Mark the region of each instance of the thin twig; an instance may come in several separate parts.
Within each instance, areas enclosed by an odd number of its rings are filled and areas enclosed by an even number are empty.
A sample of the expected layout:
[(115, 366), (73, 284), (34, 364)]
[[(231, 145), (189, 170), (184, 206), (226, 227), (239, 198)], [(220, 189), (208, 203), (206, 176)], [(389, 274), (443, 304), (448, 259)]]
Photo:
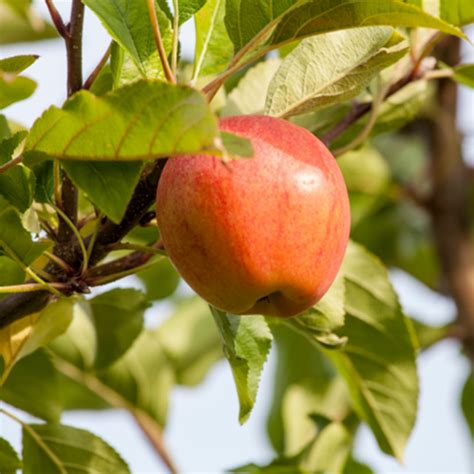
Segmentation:
[(111, 43), (104, 54), (100, 61), (93, 71), (91, 73), (84, 83), (83, 88), (83, 89), (88, 90), (91, 88), (95, 81), (106, 64), (111, 54), (112, 47), (112, 43)]
[(64, 375), (88, 389), (111, 406), (127, 410), (134, 418), (143, 432), (147, 437), (156, 452), (172, 474), (177, 474), (177, 470), (172, 459), (165, 446), (161, 429), (157, 422), (146, 413), (133, 405), (120, 394), (104, 383), (93, 374), (86, 373), (67, 361), (63, 359), (50, 350), (48, 350), (56, 369)]
[(50, 283), (45, 281), (34, 271), (24, 263), (15, 253), (6, 242), (0, 241), (1, 246), (5, 252), (10, 258), (16, 262), (18, 266), (34, 280), (39, 284), (43, 286), (43, 290), (46, 290), (57, 296), (60, 296), (60, 294)]
[(167, 56), (164, 46), (158, 21), (155, 3), (155, 0), (147, 0), (147, 4), (149, 13), (150, 20), (154, 36), (155, 41), (166, 79), (170, 82), (174, 84), (176, 83), (176, 79), (170, 67)]
[(54, 206), (55, 210), (70, 229), (77, 239), (83, 256), (81, 271), (83, 272), (87, 271), (88, 265), (88, 261), (89, 259), (87, 250), (83, 238), (73, 222), (70, 219), (58, 206)]
[(22, 426), (23, 430), (27, 432), (33, 439), (39, 447), (56, 467), (59, 471), (60, 474), (68, 474), (62, 462), (30, 425), (29, 425), (11, 413), (1, 408), (0, 407), (0, 412)]
[(23, 157), (21, 154), (20, 156), (16, 157), (16, 158), (9, 161), (0, 167), (0, 174), (4, 173), (5, 172), (13, 167), (18, 164), (22, 162), (24, 158)]
[(43, 254), (52, 261), (60, 267), (66, 272), (66, 274), (70, 275), (74, 274), (74, 270), (71, 266), (61, 259), (55, 255), (47, 251), (46, 250)]
[(69, 32), (61, 17), (52, 0), (45, 0), (46, 5), (56, 29), (62, 38), (69, 38)]
[[(38, 283), (24, 283), (26, 284), (4, 286), (0, 286), (0, 294), (24, 293), (33, 292), (45, 291), (45, 285)], [(71, 287), (65, 283), (49, 283), (49, 286), (57, 290), (62, 291), (66, 291)]]
[(159, 243), (152, 246), (148, 246), (136, 244), (128, 243), (119, 243), (110, 245), (107, 249), (110, 251), (123, 250), (131, 250), (140, 251), (146, 253), (151, 253), (157, 255), (167, 255), (163, 248), (160, 241)]

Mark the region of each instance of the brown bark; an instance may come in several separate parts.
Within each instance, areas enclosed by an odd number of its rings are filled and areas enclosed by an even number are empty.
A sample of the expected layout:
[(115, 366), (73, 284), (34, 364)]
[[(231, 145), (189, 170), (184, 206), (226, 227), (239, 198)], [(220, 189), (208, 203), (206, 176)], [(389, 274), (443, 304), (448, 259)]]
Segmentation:
[[(445, 281), (452, 297), (457, 307), (459, 323), (462, 328), (463, 339), (465, 350), (474, 362), (474, 242), (471, 234), (468, 211), (468, 196), (470, 183), (469, 172), (462, 155), (462, 141), (456, 125), (456, 116), (458, 103), (456, 83), (448, 79), (439, 80), (438, 99), (438, 108), (428, 126), (431, 155), (432, 195), (430, 210), (435, 241)], [(460, 57), (460, 40), (456, 38), (448, 38), (439, 50), (439, 58), (450, 65), (458, 64)]]

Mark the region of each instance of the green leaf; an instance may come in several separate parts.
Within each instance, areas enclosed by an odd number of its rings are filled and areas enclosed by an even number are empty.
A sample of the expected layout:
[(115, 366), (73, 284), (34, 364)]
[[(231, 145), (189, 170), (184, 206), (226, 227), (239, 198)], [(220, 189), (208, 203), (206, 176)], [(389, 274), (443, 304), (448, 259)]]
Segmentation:
[(201, 299), (196, 297), (180, 303), (171, 317), (166, 320), (157, 330), (156, 334), (174, 368), (177, 384), (194, 386), (201, 382), (210, 369), (222, 356), (222, 348), (220, 336), (210, 314), (208, 305)]
[(467, 379), (463, 388), (461, 399), (461, 406), (467, 426), (473, 438), (474, 438), (474, 373), (470, 373)]
[(179, 24), (183, 24), (199, 11), (205, 4), (207, 0), (177, 0), (177, 1), (179, 8)]
[(50, 359), (42, 349), (20, 360), (14, 367), (5, 383), (0, 390), (0, 399), (7, 403), (32, 415), (47, 421), (54, 422), (59, 422), (63, 407), (58, 384), (58, 375), (52, 364)]
[(17, 470), (21, 468), (22, 464), (20, 459), (18, 455), (14, 449), (5, 438), (0, 438), (0, 472), (3, 474), (14, 474)]
[(113, 472), (119, 474), (131, 473), (129, 468), (117, 452), (100, 438), (87, 431), (59, 424), (31, 424), (24, 427), (22, 436), (23, 444), (23, 474), (35, 474), (39, 472), (51, 474), (62, 474), (76, 472)]
[(237, 390), (240, 405), (239, 420), (242, 425), (247, 420), (255, 403), (262, 369), (271, 348), (273, 336), (263, 316), (247, 316), (243, 317), (232, 315), (211, 307), (212, 312), (224, 344), (224, 353), (230, 364)]
[(33, 94), (37, 86), (36, 82), (28, 78), (19, 76), (18, 74), (35, 62), (38, 57), (32, 55), (28, 56), (18, 56), (7, 58), (0, 60), (0, 109), (27, 98)]
[(114, 222), (119, 223), (123, 217), (140, 177), (141, 172), (143, 167), (143, 163), (139, 162), (118, 163), (85, 161), (62, 161), (62, 164), (72, 182), (83, 191), (88, 199), (101, 211)]
[(180, 281), (180, 276), (167, 258), (164, 258), (159, 260), (149, 267), (135, 274), (144, 284), (146, 289), (146, 296), (148, 300), (156, 301), (167, 298), (173, 294), (177, 288)]
[(437, 18), (426, 13), (414, 6), (402, 3), (396, 0), (354, 0), (349, 2), (345, 0), (317, 0), (307, 1), (303, 0), (299, 2), (282, 17), (269, 41), (270, 45), (277, 46), (312, 35), (349, 28), (380, 25), (414, 27), (423, 27), (437, 29), (443, 32), (461, 37), (465, 37), (461, 30)]
[(100, 372), (96, 375), (103, 384), (114, 391), (132, 407), (145, 413), (161, 426), (165, 425), (169, 400), (169, 394), (175, 382), (173, 369), (161, 344), (155, 331), (144, 330), (140, 335), (129, 350), (114, 364), (105, 370)]
[(23, 282), (25, 277), (25, 274), (22, 268), (15, 262), (9, 258), (5, 256), (0, 256), (0, 286), (15, 285), (19, 284)]
[(57, 37), (57, 33), (54, 27), (40, 17), (31, 10), (28, 11), (28, 15), (24, 16), (20, 15), (11, 8), (11, 3), (9, 4), (2, 0), (0, 3), (0, 44), (5, 44), (36, 41), (40, 40), (53, 38)]
[(346, 338), (340, 338), (333, 331), (344, 325), (344, 316), (345, 312), (344, 305), (345, 290), (343, 277), (339, 276), (325, 295), (316, 305), (300, 315), (284, 321), (284, 324), (288, 325), (299, 332), (303, 333), (308, 337), (316, 341), (329, 348), (342, 346), (346, 342)]
[(225, 0), (208, 0), (204, 6), (195, 16), (195, 26), (196, 34), (195, 53), (193, 79), (203, 76), (210, 75), (222, 71), (229, 62), (232, 56), (233, 47), (224, 24)]
[(3, 200), (0, 195), (0, 246), (6, 254), (14, 257), (28, 266), (50, 246), (50, 242), (33, 241), (31, 236), (23, 227), (19, 216), (16, 211)]
[(231, 158), (249, 158), (253, 157), (254, 153), (253, 145), (249, 140), (228, 132), (221, 132), (221, 137), (222, 141), (225, 151), (225, 155)]
[(265, 100), (270, 82), (279, 68), (281, 61), (279, 58), (268, 58), (248, 70), (239, 82), (237, 86), (228, 94), (227, 102), (221, 113), (224, 116), (255, 114), (263, 114), (265, 107)]
[(342, 474), (374, 474), (374, 472), (370, 467), (365, 464), (358, 461), (351, 456), (346, 463), (342, 472)]
[(236, 53), (240, 50), (263, 30), (267, 26), (277, 19), (293, 5), (299, 2), (296, 0), (282, 0), (278, 1), (270, 0), (226, 0), (226, 9), (225, 22), (228, 33), (234, 45)]
[(8, 73), (16, 75), (22, 72), (36, 61), (40, 57), (36, 55), (20, 55), (18, 56), (10, 57), (8, 58), (0, 59), (0, 72), (4, 73)]
[(474, 5), (471, 0), (439, 0), (440, 17), (449, 22), (456, 25), (466, 25), (470, 23), (474, 22)]
[(337, 422), (330, 422), (321, 429), (312, 444), (303, 452), (302, 457), (299, 463), (300, 467), (310, 472), (341, 472), (349, 456), (352, 444), (352, 435), (348, 428), (343, 423)]
[(7, 74), (0, 73), (0, 109), (5, 108), (12, 104), (29, 98), (35, 91), (37, 87), (37, 83), (29, 78), (18, 76), (20, 77), (7, 77)]
[[(164, 78), (161, 62), (157, 50), (149, 17), (146, 1), (122, 0), (84, 0), (84, 4), (88, 6), (99, 18), (113, 39), (130, 55), (143, 78)], [(159, 2), (155, 1), (157, 14), (165, 49), (168, 54), (171, 50), (171, 24), (169, 19), (159, 6)]]
[(357, 150), (346, 153), (338, 158), (338, 164), (343, 174), (345, 182), (349, 192), (351, 211), (351, 223), (353, 228), (357, 226), (362, 220), (374, 212), (384, 204), (389, 192), (389, 188), (391, 183), (391, 174), (390, 169), (383, 157), (374, 147), (366, 146)]
[(145, 299), (144, 294), (137, 290), (116, 288), (93, 298), (89, 302), (97, 336), (97, 348), (95, 366), (99, 369), (109, 366), (123, 355), (130, 347), (143, 329), (144, 312), (149, 306)]
[(346, 101), (358, 95), (381, 70), (398, 61), (409, 49), (404, 37), (390, 27), (370, 27), (330, 33), (303, 40), (285, 59), (269, 85), (265, 108), (267, 114), (280, 117), (287, 117), (301, 114), (336, 103)]
[(435, 326), (429, 325), (415, 319), (410, 319), (411, 323), (415, 331), (418, 342), (421, 349), (426, 349), (439, 342), (445, 338), (451, 329), (451, 325)]
[(287, 457), (297, 455), (313, 440), (317, 433), (317, 425), (309, 419), (310, 414), (319, 413), (329, 419), (340, 420), (344, 419), (350, 411), (349, 397), (344, 382), (337, 375), (334, 368), (323, 355), (319, 347), (312, 342), (282, 324), (274, 324), (271, 329), (275, 337), (276, 346), (277, 362), (272, 404), (267, 426), (270, 439), (276, 451)]
[(469, 87), (474, 88), (474, 64), (464, 64), (453, 69), (454, 73), (453, 79), (458, 82)]
[[(34, 176), (32, 172), (27, 168), (20, 164), (15, 166), (0, 174), (0, 194), (11, 204), (17, 208), (20, 212), (24, 212), (31, 206), (33, 198), (35, 185)], [(19, 132), (11, 137), (0, 141), (0, 166), (9, 162), (13, 157), (15, 151), (18, 146), (26, 136), (26, 132)]]
[(418, 383), (413, 343), (407, 323), (395, 293), (389, 281), (387, 272), (379, 260), (357, 245), (349, 244), (342, 270), (345, 281), (345, 303), (346, 317), (344, 327), (337, 331), (338, 335), (349, 338), (344, 350), (327, 352), (348, 384), (354, 406), (360, 417), (368, 423), (383, 451), (402, 460), (405, 446), (414, 425), (417, 411)]
[(53, 161), (44, 161), (33, 166), (32, 170), (35, 176), (35, 183), (34, 200), (40, 203), (49, 203), (51, 202), (54, 190), (54, 182)]
[(46, 345), (61, 334), (65, 332), (72, 319), (72, 312), (73, 298), (67, 299), (65, 298), (50, 304), (40, 312), (25, 317), (9, 325), (4, 328), (0, 329), (0, 354), (4, 361), (3, 372), (0, 377), (0, 386), (4, 383), (13, 367), (19, 360), (35, 351), (39, 348)]
[(316, 436), (302, 451), (295, 456), (278, 458), (267, 466), (258, 466), (254, 464), (241, 467), (232, 470), (232, 472), (241, 472), (259, 474), (287, 474), (300, 473), (304, 474), (315, 473), (331, 473), (342, 472), (343, 468), (351, 449), (352, 441), (352, 435), (348, 429), (342, 423), (329, 421), (324, 419), (325, 423)]
[(97, 97), (87, 91), (80, 92), (67, 101), (62, 109), (52, 107), (35, 122), (26, 142), (25, 154), (38, 154), (66, 160), (119, 161), (148, 160), (180, 154), (215, 151), (214, 140), (217, 134), (217, 123), (203, 95), (185, 86), (175, 86), (167, 83), (138, 81), (101, 97)]

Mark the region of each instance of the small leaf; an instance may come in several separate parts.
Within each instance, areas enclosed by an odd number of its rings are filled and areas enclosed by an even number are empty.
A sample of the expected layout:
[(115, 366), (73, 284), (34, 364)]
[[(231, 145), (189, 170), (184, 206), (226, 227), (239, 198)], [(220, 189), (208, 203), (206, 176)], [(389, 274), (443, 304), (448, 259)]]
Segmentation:
[(39, 348), (46, 345), (65, 331), (71, 322), (72, 318), (72, 308), (75, 300), (65, 298), (50, 304), (39, 313), (34, 314), (21, 319), (4, 328), (0, 329), (0, 353), (4, 362), (4, 368), (3, 373), (0, 378), (0, 386), (4, 383), (14, 364), (24, 357), (30, 354)]
[(1, 59), (0, 60), (0, 73), (8, 73), (17, 75), (19, 74), (35, 62), (39, 57), (36, 55), (22, 55)]
[(454, 77), (453, 75), (454, 80), (460, 83), (469, 87), (474, 88), (474, 64), (465, 64), (454, 68)]
[[(122, 0), (84, 0), (84, 4), (90, 8), (99, 18), (111, 36), (132, 58), (138, 71), (136, 78), (156, 78), (163, 77), (163, 72), (152, 30), (146, 1)], [(165, 50), (168, 54), (171, 50), (171, 24), (169, 19), (159, 6), (159, 2), (155, 2), (160, 29), (164, 44)]]
[[(0, 194), (21, 212), (25, 212), (31, 206), (34, 192), (34, 177), (31, 171), (27, 168), (20, 164), (15, 166), (0, 174)], [(26, 136), (26, 132), (19, 132), (11, 137), (0, 141), (0, 166), (4, 165), (14, 157), (15, 150)]]
[(9, 77), (4, 74), (0, 73), (0, 109), (5, 108), (12, 104), (29, 98), (35, 91), (37, 87), (37, 83), (31, 79), (22, 76), (16, 77)]
[(138, 81), (98, 98), (88, 91), (81, 91), (66, 102), (62, 109), (52, 107), (35, 122), (26, 142), (25, 155), (38, 154), (65, 160), (115, 161), (148, 160), (180, 154), (215, 151), (214, 140), (217, 134), (217, 123), (203, 94), (184, 86), (175, 86), (167, 83)]
[(243, 317), (232, 315), (211, 307), (212, 313), (221, 334), (224, 345), (224, 353), (230, 364), (236, 386), (240, 404), (239, 420), (242, 425), (248, 418), (255, 403), (262, 369), (271, 348), (273, 336), (263, 316), (247, 316)]
[[(0, 286), (18, 285), (24, 282), (25, 277), (25, 273), (21, 267), (15, 262), (9, 258), (5, 256), (0, 256)], [(0, 294), (0, 299), (6, 295)]]
[(463, 388), (461, 399), (461, 406), (467, 426), (474, 440), (474, 373), (470, 373), (467, 379)]
[(123, 217), (140, 177), (143, 166), (143, 162), (136, 162), (118, 163), (83, 161), (63, 161), (62, 164), (72, 182), (83, 191), (88, 199), (100, 210), (115, 223), (119, 223)]
[(50, 246), (50, 242), (33, 241), (31, 236), (23, 227), (19, 216), (15, 210), (0, 196), (0, 248), (3, 248), (4, 252), (9, 255), (12, 254), (20, 261), (28, 266)]
[(63, 425), (53, 424), (36, 425), (32, 424), (23, 428), (23, 474), (35, 474), (39, 472), (51, 474), (62, 474), (82, 471), (87, 472), (113, 472), (119, 474), (131, 473), (129, 468), (117, 452), (100, 438), (87, 431)]
[(55, 369), (49, 357), (44, 350), (40, 349), (34, 353), (20, 360), (13, 368), (10, 375), (0, 390), (0, 399), (10, 405), (27, 412), (34, 416), (50, 422), (59, 422), (63, 408), (57, 371)]
[(358, 461), (351, 456), (346, 463), (342, 472), (342, 474), (374, 474), (374, 471), (367, 465)]
[(228, 132), (221, 132), (221, 137), (222, 141), (225, 151), (225, 155), (231, 158), (250, 158), (254, 156), (254, 151), (252, 143), (249, 140)]
[(173, 366), (178, 384), (194, 386), (201, 382), (210, 369), (222, 356), (222, 348), (220, 336), (209, 312), (209, 306), (201, 299), (196, 297), (180, 303), (171, 317), (158, 327), (156, 334)]
[(176, 270), (167, 258), (164, 258), (159, 260), (151, 266), (135, 274), (144, 284), (146, 289), (146, 296), (148, 300), (156, 301), (167, 298), (173, 294), (179, 285), (180, 277)]
[(21, 461), (18, 455), (14, 449), (5, 438), (0, 438), (0, 472), (3, 474), (14, 474), (17, 470), (21, 468)]
[(144, 312), (149, 306), (145, 299), (144, 294), (137, 290), (116, 288), (93, 298), (89, 301), (92, 318), (95, 324), (97, 339), (97, 348), (95, 366), (99, 369), (109, 366), (122, 356), (130, 347), (143, 329)]
[(35, 183), (34, 200), (40, 203), (47, 203), (51, 202), (54, 190), (54, 184), (53, 161), (44, 161), (33, 166), (32, 170), (35, 176)]
[(209, 75), (222, 71), (230, 61), (233, 49), (224, 22), (225, 4), (225, 0), (208, 0), (204, 6), (195, 16), (196, 40), (193, 79)]
[(207, 0), (177, 0), (179, 8), (179, 24), (183, 24), (199, 11), (203, 7)]
[(269, 85), (266, 103), (266, 113), (277, 117), (287, 117), (304, 113), (336, 103), (346, 101), (358, 95), (381, 70), (394, 63), (404, 56), (408, 49), (408, 44), (402, 35), (388, 27), (370, 27), (330, 33), (305, 39), (286, 57)]

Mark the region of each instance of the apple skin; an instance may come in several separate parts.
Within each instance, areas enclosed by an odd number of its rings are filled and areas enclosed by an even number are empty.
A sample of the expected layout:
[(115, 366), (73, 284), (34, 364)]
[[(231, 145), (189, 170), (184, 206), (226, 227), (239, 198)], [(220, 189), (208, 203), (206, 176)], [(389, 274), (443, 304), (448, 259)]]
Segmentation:
[(178, 156), (168, 160), (159, 183), (157, 193), (157, 218), (164, 246), (171, 260), (184, 279), (200, 296), (219, 309), (235, 314), (258, 314), (281, 317), (293, 316), (307, 310), (322, 298), (334, 280), (342, 262), (350, 233), (350, 213), (347, 189), (336, 161), (324, 144), (305, 129), (283, 120), (264, 116), (238, 116), (221, 119), (220, 129), (250, 139), (254, 148), (254, 157), (223, 163), (218, 157), (203, 155)]

